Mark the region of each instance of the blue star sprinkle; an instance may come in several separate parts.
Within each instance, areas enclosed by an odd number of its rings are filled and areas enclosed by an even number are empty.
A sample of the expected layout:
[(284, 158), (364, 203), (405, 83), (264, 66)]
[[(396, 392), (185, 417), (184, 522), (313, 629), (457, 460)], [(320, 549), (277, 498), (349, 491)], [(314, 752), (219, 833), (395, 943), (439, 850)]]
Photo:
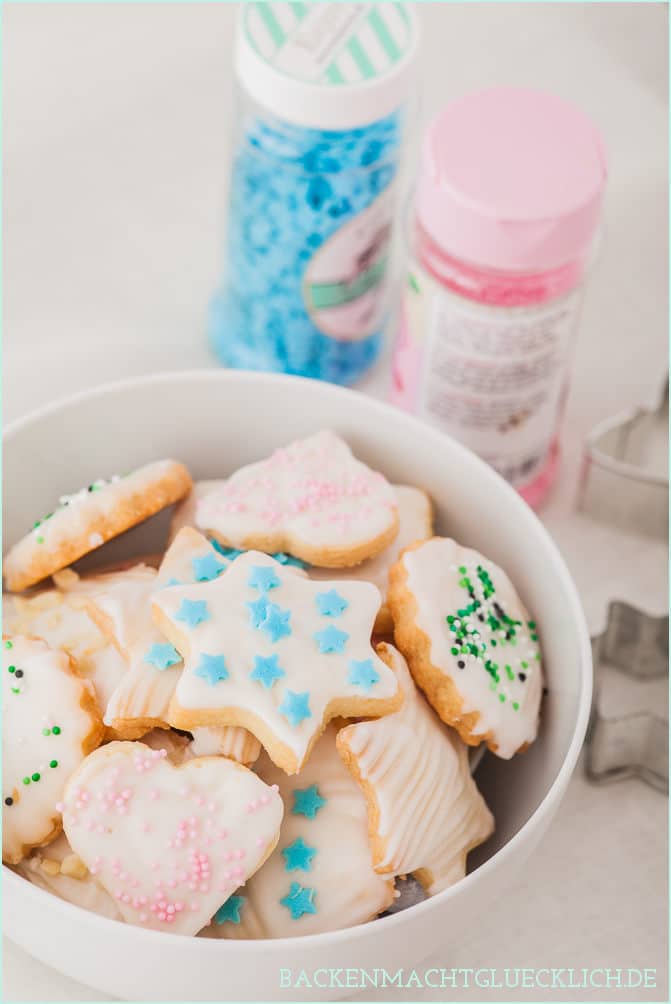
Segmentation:
[(226, 567), (217, 557), (212, 550), (206, 554), (192, 559), (192, 568), (195, 581), (199, 582), (210, 581), (218, 577), (224, 571)]
[(305, 719), (312, 717), (312, 714), (309, 708), (309, 692), (305, 692), (297, 693), (287, 689), (283, 700), (278, 708), (278, 712), (286, 717), (292, 727), (296, 727)]
[(281, 565), (297, 567), (303, 569), (307, 567), (307, 563), (296, 557), (283, 552), (279, 552), (272, 555), (273, 558)]
[(285, 859), (285, 868), (287, 872), (298, 870), (312, 871), (312, 859), (317, 852), (317, 848), (311, 847), (304, 843), (303, 839), (300, 837), (281, 851), (282, 855)]
[(318, 644), (320, 653), (342, 653), (349, 636), (346, 632), (340, 630), (333, 626), (330, 626), (314, 634), (314, 639)]
[(279, 586), (281, 581), (272, 567), (264, 566), (253, 566), (248, 580), (248, 584), (250, 588), (259, 590), (261, 592), (266, 592)]
[(254, 668), (250, 674), (250, 678), (260, 682), (265, 689), (271, 689), (275, 682), (286, 675), (284, 670), (278, 665), (278, 657), (276, 654), (268, 657), (256, 656)]
[(259, 629), (266, 618), (267, 613), (268, 601), (264, 593), (258, 599), (252, 602), (247, 602), (246, 605), (250, 611), (250, 619), (253, 628)]
[(348, 682), (353, 685), (361, 687), (366, 693), (369, 693), (373, 685), (377, 683), (380, 679), (379, 673), (375, 669), (371, 659), (360, 661), (350, 659), (349, 666)]
[(211, 686), (215, 686), (218, 682), (226, 680), (229, 676), (229, 673), (225, 663), (225, 659), (223, 655), (210, 655), (202, 652), (199, 664), (194, 671), (195, 675), (207, 681)]
[(170, 644), (155, 643), (151, 645), (145, 654), (143, 661), (152, 665), (159, 670), (164, 670), (180, 662), (181, 658), (176, 649)]
[(321, 615), (328, 617), (339, 617), (349, 605), (347, 600), (344, 599), (334, 588), (326, 592), (317, 594), (315, 598), (318, 610)]
[(190, 627), (194, 627), (204, 621), (209, 620), (211, 616), (205, 601), (194, 601), (186, 599), (182, 599), (180, 607), (174, 616), (175, 620), (180, 621), (186, 624)]
[(291, 914), (292, 919), (299, 919), (305, 914), (315, 914), (317, 911), (313, 901), (315, 894), (315, 889), (302, 887), (298, 882), (292, 882), (289, 893), (280, 900), (280, 904), (288, 908)]
[(214, 915), (213, 920), (218, 926), (228, 922), (238, 925), (241, 921), (240, 912), (246, 898), (242, 896), (233, 895), (220, 907)]
[(320, 809), (327, 803), (327, 799), (324, 798), (319, 794), (317, 785), (314, 784), (304, 789), (295, 789), (293, 793), (294, 797), (294, 804), (291, 812), (295, 815), (302, 815), (309, 819), (314, 819)]
[(157, 588), (165, 588), (173, 586), (177, 586), (183, 584), (177, 578), (171, 577), (168, 581)]
[(268, 602), (267, 607), (266, 616), (260, 625), (260, 630), (264, 631), (273, 643), (277, 642), (281, 638), (292, 634), (292, 630), (289, 623), (290, 617), (290, 611), (281, 609), (278, 605)]
[(235, 548), (224, 546), (215, 539), (211, 539), (210, 542), (214, 549), (223, 556), (227, 558), (231, 561), (238, 557), (245, 552)]

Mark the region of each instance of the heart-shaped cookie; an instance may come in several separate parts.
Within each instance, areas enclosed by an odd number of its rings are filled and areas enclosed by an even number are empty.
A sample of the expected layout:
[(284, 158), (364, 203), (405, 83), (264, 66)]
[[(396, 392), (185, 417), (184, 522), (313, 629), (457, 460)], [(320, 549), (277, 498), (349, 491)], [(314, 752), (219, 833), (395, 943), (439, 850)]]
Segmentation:
[(87, 758), (70, 779), (63, 798), (63, 824), (70, 844), (91, 872), (116, 901), (125, 920), (139, 926), (189, 935), (197, 934), (236, 889), (260, 867), (277, 843), (284, 808), (279, 793), (246, 768), (229, 759), (218, 757), (196, 758), (176, 767), (162, 750), (153, 750), (141, 742), (112, 742)]

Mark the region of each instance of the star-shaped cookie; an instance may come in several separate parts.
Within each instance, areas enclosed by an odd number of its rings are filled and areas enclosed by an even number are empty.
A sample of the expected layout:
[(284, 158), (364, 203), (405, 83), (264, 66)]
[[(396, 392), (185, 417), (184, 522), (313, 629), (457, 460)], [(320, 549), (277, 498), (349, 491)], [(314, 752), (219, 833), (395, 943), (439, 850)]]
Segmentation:
[[(111, 696), (105, 714), (105, 722), (124, 738), (138, 738), (151, 728), (168, 726), (169, 706), (182, 669), (181, 655), (156, 627), (151, 617), (151, 599), (160, 588), (177, 583), (209, 582), (223, 573), (231, 562), (218, 553), (201, 534), (189, 527), (178, 533), (165, 555), (157, 572), (146, 566), (138, 566), (127, 571), (100, 577), (100, 589), (87, 592), (83, 599), (91, 616), (106, 635), (112, 639), (128, 663), (128, 670)], [(245, 730), (231, 727), (222, 729), (207, 729), (194, 733), (194, 748), (201, 755), (219, 754), (229, 756), (244, 763), (253, 763), (260, 751), (259, 743)], [(206, 664), (199, 669), (211, 679), (217, 674), (217, 664)]]
[[(170, 723), (177, 727), (240, 725), (255, 734), (276, 764), (292, 774), (306, 762), (311, 748), (329, 720), (336, 716), (378, 716), (396, 710), (402, 699), (394, 673), (376, 656), (369, 640), (381, 597), (373, 584), (359, 582), (317, 583), (301, 578), (265, 554), (249, 552), (239, 556), (221, 576), (207, 583), (162, 589), (154, 594), (152, 604), (157, 625), (184, 658), (185, 666), (176, 687), (170, 711)], [(323, 612), (325, 595), (329, 613)], [(332, 591), (340, 598), (336, 604)]]
[(379, 655), (396, 673), (404, 693), (404, 703), (399, 711), (380, 720), (360, 722), (346, 726), (338, 733), (337, 746), (344, 761), (366, 797), (374, 865), (378, 873), (395, 876), (413, 873), (432, 895), (464, 877), (467, 853), (490, 836), (495, 823), (470, 773), (467, 748), (458, 735), (439, 720), (415, 686), (404, 659), (391, 645), (381, 644), (378, 648)]
[(286, 552), (312, 564), (330, 568), (352, 566), (378, 553), (395, 539), (398, 529), (397, 504), (393, 489), (381, 474), (372, 470), (353, 456), (348, 445), (333, 432), (325, 430), (276, 451), (267, 459), (240, 469), (225, 482), (196, 501), (195, 512), (196, 525), (225, 545), (243, 549), (255, 548), (267, 552)]
[(234, 939), (287, 937), (319, 933), (364, 923), (389, 907), (394, 897), (393, 878), (377, 874), (372, 866), (365, 798), (340, 759), (335, 746), (337, 728), (332, 722), (318, 741), (308, 762), (299, 774), (288, 777), (262, 753), (255, 769), (266, 784), (277, 784), (285, 809), (278, 845), (266, 863), (228, 902), (225, 909), (215, 914), (212, 924), (203, 931), (203, 936)]

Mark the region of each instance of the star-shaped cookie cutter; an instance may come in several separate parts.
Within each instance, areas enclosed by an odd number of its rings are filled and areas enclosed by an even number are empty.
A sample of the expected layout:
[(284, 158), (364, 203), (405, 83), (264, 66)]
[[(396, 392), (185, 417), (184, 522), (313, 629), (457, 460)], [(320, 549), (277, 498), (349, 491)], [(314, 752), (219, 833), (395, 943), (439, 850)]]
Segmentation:
[(635, 706), (622, 715), (609, 715), (603, 711), (603, 693), (605, 686), (603, 667), (608, 665), (641, 683), (668, 675), (668, 616), (652, 616), (622, 601), (612, 601), (609, 606), (606, 626), (603, 632), (592, 638), (592, 648), (596, 679), (590, 723), (587, 734), (585, 767), (588, 778), (597, 784), (637, 776), (659, 790), (668, 793), (668, 721), (659, 714)]
[[(579, 508), (598, 520), (614, 524), (630, 532), (666, 539), (668, 531), (668, 467), (664, 468), (667, 458), (668, 400), (669, 388), (668, 381), (654, 408), (638, 408), (620, 413), (598, 424), (587, 438), (579, 501)], [(656, 442), (660, 445), (659, 451), (655, 451)]]

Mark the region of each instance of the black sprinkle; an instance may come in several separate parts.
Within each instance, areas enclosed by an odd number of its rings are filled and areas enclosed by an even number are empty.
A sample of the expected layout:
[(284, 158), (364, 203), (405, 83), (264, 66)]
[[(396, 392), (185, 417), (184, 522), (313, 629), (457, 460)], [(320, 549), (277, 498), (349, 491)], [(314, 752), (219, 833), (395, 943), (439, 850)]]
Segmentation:
[(480, 614), (478, 614), (478, 619), (482, 622), (484, 622), (484, 615)]
[(459, 660), (458, 662), (458, 666), (461, 670), (462, 669), (465, 667), (465, 663), (464, 660)]
[(6, 806), (12, 806), (14, 801), (12, 797), (6, 797), (4, 801)]
[(525, 682), (526, 678), (526, 673), (520, 672), (519, 671), (518, 676), (518, 677), (521, 682)]
[(15, 673), (15, 678), (19, 678), (23, 677), (24, 673), (25, 672), (21, 669), (17, 669)]
[(545, 696), (549, 693), (549, 689), (547, 687), (543, 687), (542, 694), (544, 696)]

